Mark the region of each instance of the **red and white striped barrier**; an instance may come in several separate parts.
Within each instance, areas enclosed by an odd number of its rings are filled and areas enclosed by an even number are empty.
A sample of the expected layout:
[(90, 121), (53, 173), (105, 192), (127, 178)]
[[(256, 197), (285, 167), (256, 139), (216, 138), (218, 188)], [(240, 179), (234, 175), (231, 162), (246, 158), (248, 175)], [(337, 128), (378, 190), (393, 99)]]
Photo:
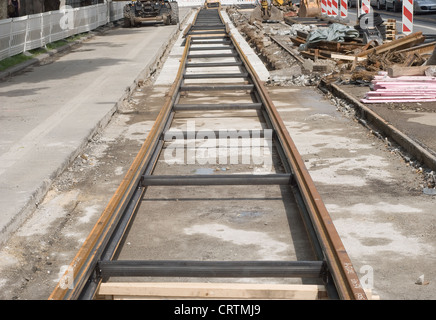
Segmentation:
[(340, 17), (342, 18), (346, 18), (348, 15), (348, 13), (347, 0), (340, 0), (341, 7), (340, 10)]
[(327, 0), (321, 0), (321, 13), (325, 15), (326, 13), (327, 15)]
[(338, 0), (332, 0), (332, 6), (333, 10), (332, 15), (336, 17), (339, 13), (339, 5)]
[(402, 32), (407, 35), (411, 34), (413, 31), (413, 0), (403, 0), (403, 5), (402, 26)]
[(332, 7), (331, 0), (327, 0), (327, 12), (328, 16), (332, 16)]
[(338, 0), (331, 0), (332, 6), (332, 16), (335, 16), (335, 18), (338, 14)]
[(361, 8), (362, 14), (368, 14), (370, 11), (371, 6), (370, 5), (370, 0), (362, 0)]

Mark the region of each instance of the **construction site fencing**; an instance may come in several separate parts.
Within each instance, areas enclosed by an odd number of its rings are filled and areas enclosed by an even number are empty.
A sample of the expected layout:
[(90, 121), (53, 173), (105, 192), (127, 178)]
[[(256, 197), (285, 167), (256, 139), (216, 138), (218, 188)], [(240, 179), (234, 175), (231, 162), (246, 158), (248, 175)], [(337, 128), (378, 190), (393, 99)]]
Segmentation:
[(14, 18), (0, 20), (0, 60), (31, 50), (42, 47), (49, 43), (57, 41), (78, 34), (90, 31), (108, 23), (123, 18), (123, 7), (127, 2), (111, 2), (83, 7), (73, 8), (68, 6), (64, 7), (59, 10), (30, 15)]

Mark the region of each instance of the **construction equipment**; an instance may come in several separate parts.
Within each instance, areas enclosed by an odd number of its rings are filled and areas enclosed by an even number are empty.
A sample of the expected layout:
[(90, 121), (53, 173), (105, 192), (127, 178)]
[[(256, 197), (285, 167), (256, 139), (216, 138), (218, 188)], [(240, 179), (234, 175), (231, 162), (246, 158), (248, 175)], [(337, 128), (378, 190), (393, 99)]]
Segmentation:
[(358, 24), (355, 28), (360, 34), (363, 39), (363, 43), (367, 44), (371, 42), (377, 46), (383, 44), (384, 40), (386, 36), (386, 27), (384, 24), (383, 18), (377, 13), (372, 13), (370, 14), (365, 14), (361, 15), (358, 19)]
[(206, 0), (204, 4), (204, 8), (207, 9), (218, 9), (218, 11), (221, 7), (221, 5), (220, 0)]
[(279, 21), (283, 21), (283, 11), (277, 8), (277, 6), (272, 2), (280, 3), (276, 1), (281, 1), (283, 4), (285, 0), (260, 0), (261, 2), (257, 2), (257, 6), (256, 7), (252, 12), (250, 19), (251, 23), (255, 20), (263, 22), (274, 21), (272, 22)]
[[(124, 27), (134, 27), (139, 25), (143, 22), (153, 21), (158, 22), (162, 22), (167, 25), (171, 24), (176, 25), (179, 21), (179, 14), (178, 3), (174, 0), (153, 0), (155, 1), (147, 0), (139, 0), (135, 1), (132, 1), (125, 5), (123, 10), (124, 16)], [(112, 0), (115, 1), (121, 1), (119, 0)]]
[(282, 7), (287, 6), (292, 4), (292, 0), (273, 0), (272, 3), (274, 6), (278, 7)]
[(320, 0), (301, 0), (300, 3), (300, 8), (298, 14), (299, 17), (316, 17), (320, 16), (321, 13)]

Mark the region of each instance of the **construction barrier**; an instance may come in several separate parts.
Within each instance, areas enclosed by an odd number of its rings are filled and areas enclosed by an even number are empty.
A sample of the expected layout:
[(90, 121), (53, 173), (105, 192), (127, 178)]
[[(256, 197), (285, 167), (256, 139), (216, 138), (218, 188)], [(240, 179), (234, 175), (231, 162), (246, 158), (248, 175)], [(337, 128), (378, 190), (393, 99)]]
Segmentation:
[(78, 8), (64, 7), (59, 10), (24, 16), (0, 20), (0, 60), (19, 54), (23, 52), (45, 46), (46, 44), (66, 38), (76, 34), (87, 32), (113, 21), (123, 18), (123, 8), (126, 2), (110, 2)]
[(348, 11), (347, 0), (340, 0), (340, 5), (341, 3), (340, 10), (340, 17), (342, 18), (346, 18), (348, 15)]
[(334, 17), (338, 16), (338, 0), (331, 0), (332, 6), (332, 16), (336, 16)]
[(327, 0), (327, 12), (328, 16), (332, 16), (332, 7), (331, 0)]
[(402, 32), (407, 35), (411, 34), (413, 31), (413, 0), (404, 0), (402, 1), (403, 5), (402, 24)]
[(321, 12), (323, 15), (327, 14), (327, 1), (325, 0), (321, 0)]
[(371, 8), (370, 4), (370, 0), (362, 0), (361, 11), (362, 14), (367, 14), (369, 13)]

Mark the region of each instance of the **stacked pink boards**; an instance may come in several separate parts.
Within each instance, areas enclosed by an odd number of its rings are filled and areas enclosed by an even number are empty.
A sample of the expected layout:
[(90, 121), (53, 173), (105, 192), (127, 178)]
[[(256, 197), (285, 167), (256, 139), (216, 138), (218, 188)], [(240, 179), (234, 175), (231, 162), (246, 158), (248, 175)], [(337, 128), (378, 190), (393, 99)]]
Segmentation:
[(390, 77), (384, 72), (375, 76), (373, 80), (372, 79), (373, 86), (372, 90), (366, 93), (365, 98), (361, 99), (361, 102), (366, 103), (372, 103), (419, 102), (436, 101), (436, 77), (430, 76), (408, 76)]

